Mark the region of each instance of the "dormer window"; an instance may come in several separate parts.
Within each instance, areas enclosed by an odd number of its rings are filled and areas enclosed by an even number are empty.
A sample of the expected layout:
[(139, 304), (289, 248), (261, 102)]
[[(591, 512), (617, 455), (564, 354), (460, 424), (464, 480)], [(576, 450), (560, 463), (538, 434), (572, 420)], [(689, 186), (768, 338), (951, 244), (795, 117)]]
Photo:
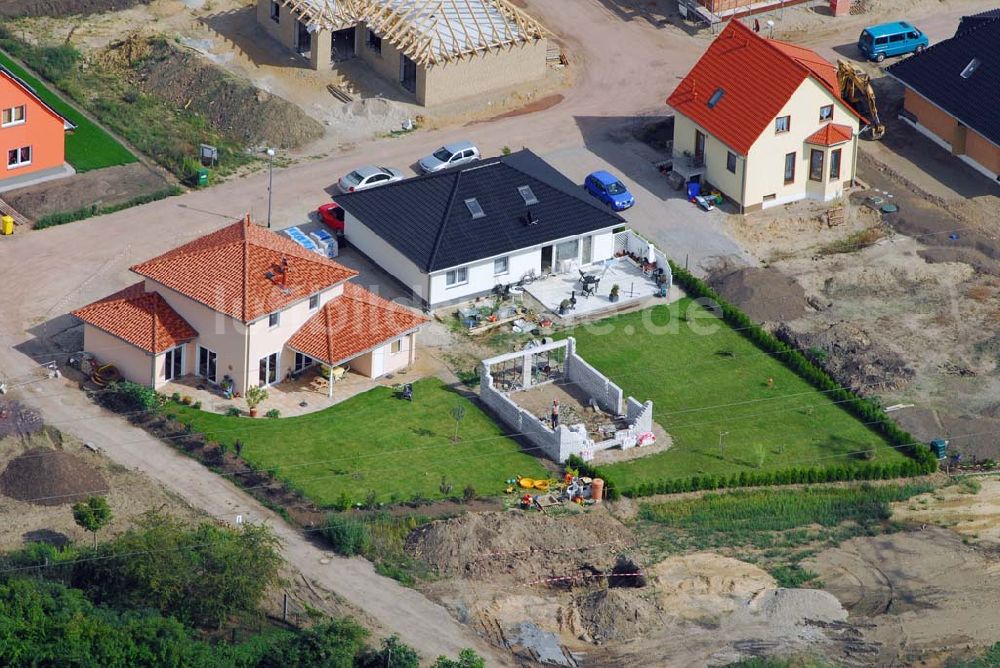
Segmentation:
[(476, 198), (470, 198), (465, 200), (465, 204), (470, 212), (472, 218), (477, 219), (485, 217), (486, 215), (480, 204)]
[(310, 296), (309, 301), (309, 310), (316, 310), (319, 306), (320, 298), (319, 294), (315, 294)]
[(524, 185), (517, 188), (527, 207), (538, 203), (539, 201), (529, 185)]

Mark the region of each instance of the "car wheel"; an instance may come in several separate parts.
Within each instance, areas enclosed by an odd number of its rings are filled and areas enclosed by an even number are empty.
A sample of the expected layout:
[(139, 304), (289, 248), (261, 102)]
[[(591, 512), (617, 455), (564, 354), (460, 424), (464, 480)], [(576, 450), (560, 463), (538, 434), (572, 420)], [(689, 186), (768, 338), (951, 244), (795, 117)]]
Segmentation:
[(918, 54), (923, 52), (925, 48), (925, 46), (923, 45), (918, 45), (915, 50), (916, 53)]
[(878, 53), (875, 57), (875, 61), (879, 63), (883, 62), (885, 58), (885, 54), (883, 53)]

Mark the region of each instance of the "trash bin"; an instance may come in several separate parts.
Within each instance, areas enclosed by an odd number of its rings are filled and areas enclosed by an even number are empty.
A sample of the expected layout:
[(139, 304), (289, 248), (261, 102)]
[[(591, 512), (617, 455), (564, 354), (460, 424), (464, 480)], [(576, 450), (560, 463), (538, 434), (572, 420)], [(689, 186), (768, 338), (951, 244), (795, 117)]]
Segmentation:
[(8, 215), (4, 215), (0, 220), (0, 234), (5, 235), (12, 235), (14, 230), (14, 226), (15, 222), (13, 217)]
[(196, 174), (196, 185), (199, 187), (207, 186), (208, 184), (209, 171), (205, 168), (199, 168)]
[(687, 189), (688, 199), (691, 200), (695, 198), (700, 195), (701, 189), (701, 184), (696, 181), (687, 183)]

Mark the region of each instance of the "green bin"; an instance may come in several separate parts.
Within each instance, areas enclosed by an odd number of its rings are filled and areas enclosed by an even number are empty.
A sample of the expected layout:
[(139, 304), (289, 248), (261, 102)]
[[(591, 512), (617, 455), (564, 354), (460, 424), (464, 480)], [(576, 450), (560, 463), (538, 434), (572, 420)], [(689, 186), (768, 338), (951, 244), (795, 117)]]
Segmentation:
[(196, 185), (200, 187), (208, 185), (208, 181), (209, 173), (208, 169), (202, 168), (197, 171), (196, 178)]

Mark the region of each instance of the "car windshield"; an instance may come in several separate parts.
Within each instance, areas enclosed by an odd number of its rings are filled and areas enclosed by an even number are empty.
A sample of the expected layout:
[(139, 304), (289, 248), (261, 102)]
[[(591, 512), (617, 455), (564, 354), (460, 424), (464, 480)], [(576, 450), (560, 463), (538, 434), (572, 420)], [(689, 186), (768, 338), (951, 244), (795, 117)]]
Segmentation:
[(453, 154), (445, 148), (443, 147), (437, 151), (433, 153), (433, 157), (437, 159), (442, 162), (446, 162), (450, 160)]
[(356, 185), (362, 182), (363, 177), (358, 171), (354, 171), (345, 176), (346, 181), (351, 184)]
[(387, 176), (392, 176), (392, 172), (387, 168), (385, 167), (378, 167), (379, 171), (383, 174)]
[(860, 34), (859, 42), (866, 45), (870, 45), (872, 41), (872, 36), (870, 32), (865, 31)]
[(607, 190), (609, 194), (613, 195), (617, 195), (626, 193), (627, 191), (626, 187), (619, 181), (615, 181), (617, 182), (612, 183), (607, 186)]

